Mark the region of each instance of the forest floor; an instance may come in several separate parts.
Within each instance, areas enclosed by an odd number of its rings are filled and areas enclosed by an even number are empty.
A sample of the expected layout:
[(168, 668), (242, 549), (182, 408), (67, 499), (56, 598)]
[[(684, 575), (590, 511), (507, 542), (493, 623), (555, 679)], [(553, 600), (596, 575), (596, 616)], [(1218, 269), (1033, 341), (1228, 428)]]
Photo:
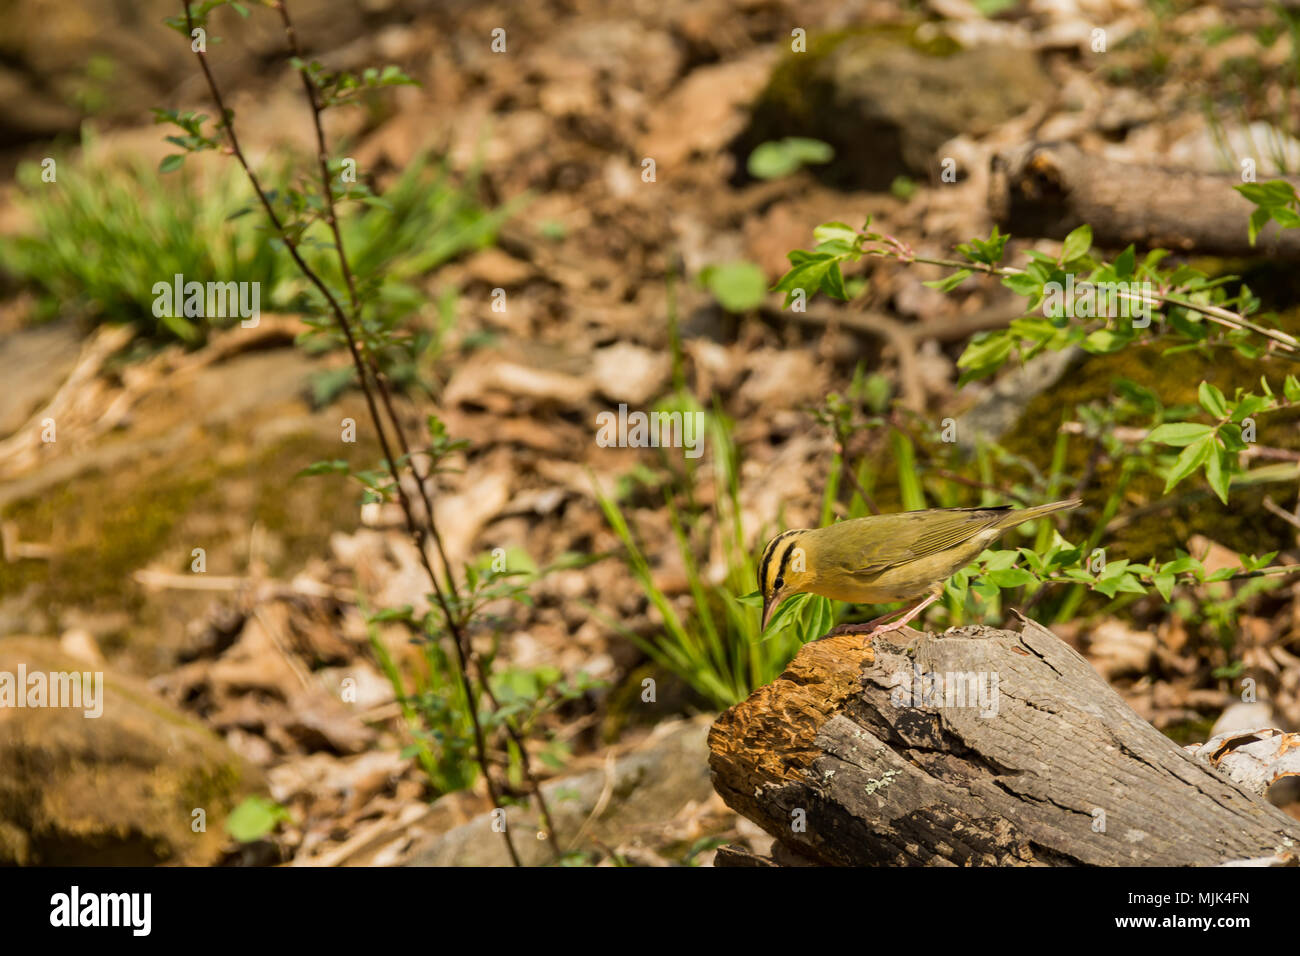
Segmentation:
[[(592, 561), (539, 576), (529, 605), (496, 605), (498, 665), (551, 680), (586, 675), (600, 685), (547, 716), (544, 736), (562, 759), (546, 765), (569, 834), (591, 863), (706, 863), (723, 839), (762, 851), (769, 837), (724, 806), (709, 786), (703, 733), (713, 706), (625, 636), (652, 639), (663, 623), (625, 563), (598, 496), (617, 492), (663, 592), (685, 609), (693, 597), (661, 489), (665, 465), (655, 450), (598, 446), (595, 416), (620, 404), (646, 408), (674, 387), (674, 324), (686, 389), (732, 421), (745, 545), (755, 552), (780, 528), (816, 525), (837, 442), (815, 411), (864, 367), (936, 422), (995, 400), (990, 384), (955, 385), (963, 335), (903, 341), (870, 317), (959, 328), (1019, 314), (1008, 293), (990, 282), (948, 296), (924, 285), (939, 269), (876, 263), (862, 268), (870, 292), (852, 311), (820, 303), (801, 316), (779, 310), (778, 300), (731, 315), (697, 279), (705, 267), (751, 261), (771, 284), (821, 221), (866, 219), (933, 256), (988, 230), (987, 165), (995, 150), (1030, 138), (1072, 141), (1108, 156), (1216, 171), (1222, 163), (1189, 76), (1213, 79), (1242, 45), (1198, 43), (1220, 21), (1203, 7), (1154, 22), (1147, 4), (1066, 2), (988, 19), (963, 2), (927, 5), (947, 17), (936, 29), (964, 44), (1019, 50), (1033, 60), (1034, 103), (952, 138), (963, 175), (956, 184), (905, 176), (872, 188), (807, 169), (767, 181), (743, 174), (758, 102), (788, 54), (791, 24), (818, 34), (903, 18), (895, 3), (559, 0), (510, 6), (508, 56), (489, 51), (497, 9), (456, 4), (436, 19), (412, 3), (411, 16), (353, 39), (305, 16), (303, 38), (335, 66), (399, 61), (423, 84), (393, 91), (386, 112), (350, 112), (330, 127), (382, 189), (424, 149), (436, 149), (492, 203), (517, 202), (495, 246), (458, 258), (425, 280), (432, 294), (456, 288), (455, 313), (432, 365), (434, 396), (404, 395), (401, 412), (417, 429), (431, 410), (470, 445), (439, 483), (438, 515), (453, 563), (500, 548), (540, 568), (576, 554)], [(0, 503), (8, 562), (0, 567), (0, 634), (57, 638), (63, 652), (133, 675), (206, 726), (260, 773), (292, 820), (261, 841), (224, 845), (224, 862), (340, 865), (491, 861), (472, 840), (448, 841), (491, 808), (481, 788), (439, 796), (408, 755), (409, 727), (371, 643), (378, 640), (403, 670), (419, 671), (424, 656), (400, 622), (368, 629), (362, 607), (428, 606), (395, 506), (360, 506), (356, 488), (337, 476), (294, 479), (312, 461), (341, 458), (371, 468), (378, 457), (358, 391), (314, 402), (311, 388), (347, 357), (296, 350), (297, 316), (265, 314), (259, 328), (218, 331), (200, 349), (151, 344), (120, 360), (131, 334), (118, 325), (33, 324), (30, 294), (0, 300)], [(1182, 742), (1206, 739), (1222, 721), (1300, 729), (1300, 585), (1244, 600), (1229, 649), (1210, 625), (1172, 613), (1105, 614), (1057, 628), (1147, 718)], [(258, 153), (308, 147), (311, 134), (295, 78), (278, 69), (232, 78), (232, 107)], [(1160, 541), (1229, 565), (1248, 545), (1216, 504), (1189, 507), (1159, 524)], [(95, 155), (160, 159), (170, 150), (144, 118), (102, 127)], [(1084, 52), (1094, 23), (1108, 25), (1116, 51), (1103, 70)], [(1257, 675), (1267, 702), (1224, 716), (1242, 698), (1229, 673)], [(707, 579), (725, 578), (723, 553), (706, 540), (699, 551)], [(705, 505), (723, 495), (710, 468), (698, 470), (694, 495)], [(22, 231), (11, 189), (0, 197), (0, 229)], [(56, 408), (59, 441), (40, 443), (39, 423)], [(886, 455), (885, 446), (867, 437), (851, 455)], [(181, 73), (179, 95), (196, 104), (201, 90)], [(345, 418), (360, 422), (355, 445), (340, 441)], [(1069, 373), (1076, 382), (1107, 374), (1101, 364)], [(878, 494), (887, 511), (900, 500), (887, 480)], [(192, 576), (193, 549), (202, 546), (206, 573)]]

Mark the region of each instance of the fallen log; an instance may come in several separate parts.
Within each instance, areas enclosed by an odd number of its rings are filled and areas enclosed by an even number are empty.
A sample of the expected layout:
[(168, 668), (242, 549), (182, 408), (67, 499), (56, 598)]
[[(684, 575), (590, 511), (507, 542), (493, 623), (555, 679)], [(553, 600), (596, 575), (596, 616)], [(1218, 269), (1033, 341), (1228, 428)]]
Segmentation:
[[(1267, 857), (1293, 858), (1300, 843), (1300, 823), (1185, 751), (1137, 715), (1079, 654), (1042, 626), (1027, 621), (1021, 632), (968, 626), (929, 636), (905, 629), (887, 636), (910, 646), (848, 634), (805, 644), (782, 676), (719, 716), (709, 734), (711, 780), (724, 801), (778, 840), (772, 858), (836, 865), (1207, 865)], [(736, 854), (722, 854), (719, 862), (740, 862)]]
[[(1119, 249), (1133, 243), (1140, 247), (1161, 247), (1180, 252), (1300, 260), (1300, 230), (1280, 231), (1275, 224), (1264, 228), (1255, 247), (1249, 244), (1248, 221), (1255, 206), (1231, 187), (1242, 183), (1239, 177), (1124, 163), (1089, 154), (1069, 143), (1033, 143), (1000, 154), (992, 159), (988, 198), (989, 212), (1001, 228), (1017, 237), (1041, 236), (1060, 239), (1082, 223), (1091, 225), (1095, 245)], [(1288, 178), (1299, 186), (1300, 179)]]

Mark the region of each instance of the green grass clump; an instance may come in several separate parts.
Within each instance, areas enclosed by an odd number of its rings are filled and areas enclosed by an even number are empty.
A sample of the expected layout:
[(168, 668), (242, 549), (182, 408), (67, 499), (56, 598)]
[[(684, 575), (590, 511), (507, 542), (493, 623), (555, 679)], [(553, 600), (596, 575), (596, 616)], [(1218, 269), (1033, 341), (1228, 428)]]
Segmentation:
[[(18, 167), (18, 207), (30, 226), (22, 235), (0, 239), (0, 267), (13, 282), (37, 292), (39, 320), (72, 311), (98, 321), (133, 322), (159, 338), (201, 342), (210, 320), (154, 315), (155, 284), (182, 274), (187, 282), (258, 282), (261, 311), (301, 311), (316, 290), (302, 277), (284, 246), (269, 233), (258, 204), (240, 169), (232, 163), (200, 176), (187, 166), (165, 176), (139, 158), (114, 158), (92, 163), (67, 159), (58, 161), (56, 182), (42, 182), (40, 166), (32, 162)], [(415, 159), (383, 195), (340, 204), (341, 228), (358, 289), (367, 306), (367, 320), (390, 327), (424, 307), (426, 299), (416, 280), (446, 261), (491, 244), (511, 208), (489, 209), (478, 201), (475, 174), (462, 183), (425, 153)], [(330, 249), (333, 240), (323, 223), (316, 222), (304, 237), (305, 258), (319, 269), (344, 307), (350, 298)], [(283, 184), (288, 166), (278, 161), (260, 173), (276, 207), (288, 201)], [(234, 325), (238, 316), (216, 321)]]
[[(760, 629), (761, 597), (757, 593), (757, 569), (741, 519), (738, 476), (739, 458), (732, 435), (733, 425), (715, 411), (705, 416), (713, 469), (714, 503), (706, 507), (695, 500), (694, 466), (688, 464), (686, 473), (669, 478), (662, 489), (675, 543), (686, 572), (691, 601), (683, 611), (656, 581), (650, 561), (615, 496), (599, 498), (607, 521), (622, 543), (630, 571), (662, 621), (662, 629), (647, 638), (613, 621), (607, 621), (641, 648), (654, 662), (678, 675), (714, 706), (722, 709), (745, 699), (752, 691), (776, 679), (803, 643), (821, 636), (834, 622), (830, 601), (817, 596), (799, 595), (784, 603), (765, 636)], [(720, 548), (727, 568), (724, 580), (714, 583), (706, 573), (707, 556), (714, 546)], [(686, 415), (701, 411), (692, 398), (680, 394), (661, 408)]]
[(225, 167), (200, 187), (196, 175), (163, 177), (141, 159), (117, 159), (94, 162), (59, 161), (56, 183), (42, 182), (38, 164), (22, 164), (17, 171), (19, 210), (33, 225), (28, 233), (0, 242), (0, 262), (14, 280), (38, 292), (38, 318), (50, 318), (70, 311), (110, 322), (136, 322), (165, 336), (191, 341), (201, 338), (198, 328), (186, 318), (158, 319), (153, 316), (154, 285), (181, 273), (187, 281), (245, 281), (262, 283), (262, 308), (269, 309), (277, 287), (288, 274), (286, 258), (273, 250), (251, 220), (227, 222), (242, 202), (237, 169)]

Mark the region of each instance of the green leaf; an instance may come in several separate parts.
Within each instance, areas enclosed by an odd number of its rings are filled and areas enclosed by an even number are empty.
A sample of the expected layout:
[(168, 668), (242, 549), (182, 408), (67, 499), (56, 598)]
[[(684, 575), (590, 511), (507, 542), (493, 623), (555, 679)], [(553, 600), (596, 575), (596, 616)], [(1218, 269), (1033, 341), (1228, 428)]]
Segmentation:
[(807, 611), (801, 622), (801, 638), (806, 643), (821, 637), (833, 627), (834, 613), (830, 600), (820, 596), (812, 596), (807, 605)]
[(1177, 447), (1187, 446), (1211, 433), (1213, 429), (1209, 425), (1187, 422), (1161, 424), (1147, 436), (1147, 440), (1158, 442)]
[(1092, 231), (1090, 225), (1084, 224), (1072, 231), (1064, 241), (1060, 259), (1061, 263), (1067, 263), (1086, 254), (1090, 250), (1092, 243)]
[(229, 814), (225, 822), (225, 828), (233, 838), (242, 843), (254, 842), (263, 838), (275, 830), (279, 823), (292, 820), (288, 810), (276, 802), (265, 797), (255, 795), (247, 798)]
[(1231, 417), (1231, 422), (1240, 423), (1268, 405), (1268, 399), (1262, 396), (1247, 394), (1240, 399)]
[(1163, 565), (1161, 569), (1161, 573), (1177, 574), (1194, 572), (1198, 578), (1204, 576), (1204, 567), (1199, 560), (1191, 557), (1180, 550), (1176, 559)]
[(822, 284), (822, 290), (827, 294), (842, 301), (846, 301), (850, 298), (846, 289), (839, 261), (832, 261), (825, 274)]
[(1153, 575), (1152, 580), (1153, 584), (1164, 600), (1168, 603), (1171, 599), (1175, 581), (1175, 575), (1167, 573), (1160, 573)]
[(1257, 183), (1237, 185), (1234, 188), (1249, 200), (1254, 203), (1267, 206), (1279, 206), (1296, 203), (1298, 198), (1294, 187), (1289, 183), (1283, 180), (1273, 180), (1263, 183)]
[(1198, 398), (1203, 408), (1216, 418), (1227, 418), (1228, 410), (1224, 395), (1218, 388), (1211, 384), (1203, 381), (1200, 385), (1198, 391)]
[(1035, 297), (1042, 291), (1043, 283), (1034, 276), (1027, 273), (1016, 273), (1002, 277), (1002, 284), (1016, 294), (1028, 297)]
[(833, 241), (842, 241), (853, 247), (858, 238), (858, 232), (850, 226), (842, 222), (832, 221), (817, 226), (814, 230), (814, 238), (819, 243)]
[(1273, 220), (1285, 229), (1292, 229), (1300, 227), (1300, 213), (1288, 207), (1274, 207), (1270, 210)]
[(1123, 593), (1147, 594), (1147, 590), (1135, 575), (1129, 573), (1121, 576), (1118, 580), (1118, 584), (1117, 591)]
[(971, 270), (967, 269), (962, 269), (943, 279), (925, 281), (923, 284), (928, 287), (936, 289), (941, 292), (948, 292), (960, 285), (973, 274)]
[(804, 165), (828, 163), (834, 156), (834, 149), (827, 143), (813, 139), (798, 137), (788, 137), (781, 140), (762, 143), (747, 158), (747, 171), (757, 179), (775, 179), (790, 175)]
[(1091, 333), (1083, 340), (1082, 347), (1087, 351), (1094, 354), (1107, 354), (1118, 350), (1133, 341), (1131, 335), (1122, 334), (1110, 329), (1100, 329)]
[(1117, 279), (1121, 280), (1125, 280), (1134, 274), (1135, 266), (1135, 252), (1134, 247), (1131, 243), (1115, 260), (1114, 267)]
[(1254, 246), (1261, 231), (1269, 222), (1272, 217), (1270, 207), (1260, 206), (1252, 211), (1248, 221), (1248, 236), (1250, 245)]
[(405, 605), (397, 608), (385, 608), (366, 617), (369, 623), (382, 623), (394, 621), (405, 621), (412, 620), (413, 609), (411, 605)]
[(749, 312), (763, 303), (767, 292), (767, 282), (762, 270), (758, 265), (750, 262), (738, 262), (723, 265), (706, 267), (700, 274), (701, 280), (724, 309), (735, 314)]
[(1034, 582), (1038, 579), (1027, 570), (1016, 567), (1011, 567), (1005, 569), (990, 571), (986, 577), (1000, 588), (1013, 588)]
[(184, 164), (185, 158), (184, 154), (170, 154), (163, 159), (160, 163), (159, 168), (159, 173), (168, 173), (177, 170)]
[(348, 462), (344, 460), (334, 460), (332, 461), (318, 461), (299, 471), (294, 477), (302, 477), (326, 474), (347, 474), (351, 470)]
[(1204, 464), (1217, 444), (1212, 433), (1185, 447), (1168, 474), (1164, 492), (1167, 493), (1180, 482)]
[(995, 370), (1009, 356), (1014, 345), (1013, 337), (1005, 333), (993, 333), (981, 339), (972, 340), (959, 358), (957, 364), (959, 368), (970, 371), (971, 377), (977, 377)]
[(1231, 472), (1225, 461), (1226, 453), (1215, 442), (1206, 460), (1206, 478), (1211, 488), (1225, 505), (1228, 503), (1228, 496)]

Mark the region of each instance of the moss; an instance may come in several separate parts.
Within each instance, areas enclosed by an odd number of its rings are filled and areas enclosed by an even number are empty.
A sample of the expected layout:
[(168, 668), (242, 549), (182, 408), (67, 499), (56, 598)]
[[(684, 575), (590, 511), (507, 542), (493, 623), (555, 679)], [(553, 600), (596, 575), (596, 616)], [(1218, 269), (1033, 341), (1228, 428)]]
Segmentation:
[(1214, 723), (1211, 717), (1183, 721), (1166, 727), (1162, 732), (1181, 747), (1194, 743), (1202, 743), (1208, 740)]
[(242, 792), (247, 789), (246, 782), (238, 764), (232, 761), (197, 771), (186, 778), (183, 785), (183, 803), (192, 807), (213, 808), (226, 812), (233, 808)]
[[(298, 434), (289, 437), (260, 453), (250, 467), (254, 474), (268, 477), (257, 484), (250, 520), (259, 522), (284, 543), (284, 552), (273, 571), (300, 567), (310, 557), (324, 552), (331, 534), (336, 530), (351, 531), (357, 527), (359, 515), (356, 505), (360, 494), (358, 486), (343, 476), (327, 475), (295, 478), (299, 472), (315, 461), (339, 457), (338, 444), (314, 434)], [(376, 442), (359, 442), (348, 456), (354, 467), (374, 467), (380, 451)]]
[[(166, 463), (143, 464), (85, 474), (34, 497), (10, 504), (0, 516), (17, 524), (22, 540), (51, 544), (54, 554), (48, 561), (27, 560), (0, 564), (0, 598), (21, 596), (49, 615), (73, 606), (94, 610), (121, 609), (136, 617), (141, 613), (145, 595), (130, 581), (130, 574), (174, 550), (188, 561), (193, 532), (184, 533), (187, 521), (197, 516), (229, 516), (238, 482), (251, 483), (252, 507), (247, 510), (247, 526), (258, 521), (286, 545), (271, 572), (299, 567), (310, 555), (321, 553), (333, 530), (356, 528), (355, 494), (341, 475), (292, 480), (299, 470), (319, 459), (339, 457), (339, 443), (312, 434), (291, 435), (246, 459), (220, 464), (189, 447)], [(370, 467), (376, 451), (371, 445), (350, 446), (353, 463)], [(233, 537), (228, 525), (203, 538), (209, 553)]]
[(99, 605), (104, 600), (137, 608), (139, 596), (127, 579), (132, 570), (143, 566), (164, 547), (176, 522), (211, 484), (212, 474), (178, 473), (167, 475), (150, 474), (142, 469), (134, 475), (96, 471), (56, 487), (38, 497), (17, 502), (6, 509), (3, 518), (17, 522), (22, 539), (51, 544), (54, 554), (48, 561), (28, 560), (0, 567), (0, 596), (14, 595), (30, 587), (38, 592), (34, 599), (48, 611), (58, 606)]
[[(1230, 397), (1238, 387), (1258, 391), (1260, 375), (1271, 370), (1274, 384), (1280, 381), (1281, 372), (1230, 351), (1216, 350), (1210, 358), (1190, 351), (1167, 356), (1164, 346), (1146, 345), (1127, 348), (1111, 355), (1087, 357), (1068, 372), (1056, 385), (1029, 401), (1017, 425), (1001, 440), (1005, 448), (1046, 469), (1062, 416), (1074, 417), (1077, 405), (1111, 403), (1113, 382), (1124, 377), (1154, 390), (1166, 405), (1196, 404), (1199, 382), (1208, 380)], [(1179, 504), (1137, 519), (1106, 538), (1113, 556), (1141, 560), (1151, 556), (1170, 558), (1175, 548), (1185, 548), (1190, 535), (1201, 533), (1233, 549), (1255, 553), (1273, 550), (1288, 538), (1286, 524), (1263, 511), (1262, 498), (1275, 489), (1265, 486), (1234, 491), (1229, 507), (1207, 493), (1203, 475), (1187, 479), (1169, 494)], [(1293, 427), (1298, 415), (1289, 412), (1259, 417), (1259, 439), (1262, 444), (1293, 449), (1300, 448), (1300, 431)], [(1165, 499), (1163, 479), (1145, 473), (1132, 478), (1125, 496), (1126, 510)], [(1117, 463), (1101, 460), (1094, 475), (1088, 503), (1100, 507), (1121, 478)], [(1070, 441), (1065, 472), (1077, 476), (1086, 472), (1092, 444), (1081, 439)]]

